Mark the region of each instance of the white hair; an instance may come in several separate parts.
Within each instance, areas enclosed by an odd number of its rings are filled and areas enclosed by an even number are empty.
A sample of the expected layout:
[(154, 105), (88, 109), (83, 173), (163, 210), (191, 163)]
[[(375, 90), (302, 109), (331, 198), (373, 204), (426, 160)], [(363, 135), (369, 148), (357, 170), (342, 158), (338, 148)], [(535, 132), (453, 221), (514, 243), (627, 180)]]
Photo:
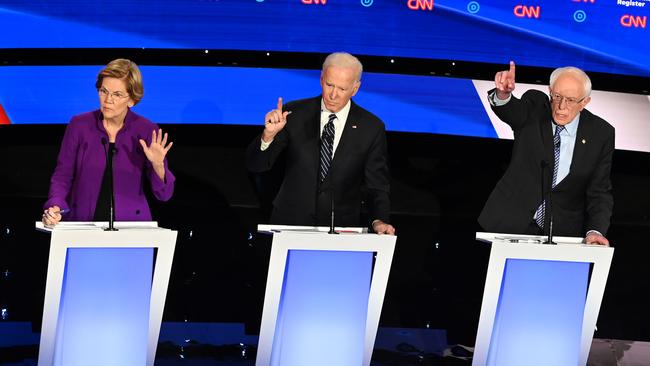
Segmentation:
[(332, 66), (344, 68), (352, 68), (356, 69), (355, 81), (360, 81), (363, 69), (361, 62), (354, 56), (348, 53), (344, 52), (336, 52), (327, 56), (323, 64), (322, 69), (323, 73), (328, 67)]
[(550, 80), (549, 85), (552, 90), (554, 84), (559, 77), (564, 74), (571, 74), (575, 76), (583, 82), (583, 87), (585, 94), (583, 97), (586, 97), (590, 95), (592, 88), (591, 80), (587, 74), (582, 70), (578, 68), (570, 66), (555, 69), (550, 76)]

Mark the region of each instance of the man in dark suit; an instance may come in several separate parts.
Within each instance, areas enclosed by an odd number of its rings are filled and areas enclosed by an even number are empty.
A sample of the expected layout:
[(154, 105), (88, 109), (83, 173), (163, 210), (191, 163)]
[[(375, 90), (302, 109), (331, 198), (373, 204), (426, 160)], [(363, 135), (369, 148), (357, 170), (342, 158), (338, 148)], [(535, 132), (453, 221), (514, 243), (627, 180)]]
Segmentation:
[(363, 187), (365, 188), (371, 221), (367, 223), (378, 234), (394, 234), (395, 228), (388, 223), (390, 206), (389, 195), (389, 177), (384, 124), (380, 119), (350, 100), (358, 92), (361, 82), (362, 65), (355, 56), (345, 53), (335, 53), (328, 56), (323, 65), (320, 81), (322, 89), (322, 96), (296, 101), (283, 105), (280, 97), (276, 108), (265, 115), (265, 127), (261, 135), (254, 139), (247, 149), (247, 167), (252, 172), (262, 172), (270, 170), (282, 152), (286, 154), (286, 169), (283, 182), (275, 199), (270, 221), (274, 224), (307, 225), (329, 225), (332, 207), (335, 213), (335, 225), (340, 226), (356, 226), (362, 224), (360, 216)]
[(548, 233), (552, 211), (553, 231), (556, 235), (571, 236), (584, 236), (586, 243), (610, 245), (605, 236), (610, 224), (613, 206), (610, 176), (614, 146), (614, 128), (604, 120), (583, 108), (590, 102), (591, 83), (588, 77), (582, 70), (572, 67), (558, 68), (550, 75), (550, 97), (538, 90), (529, 90), (519, 99), (511, 95), (515, 87), (515, 64), (511, 61), (509, 70), (498, 72), (495, 77), (496, 88), (490, 91), (488, 97), (493, 110), (500, 119), (512, 127), (515, 137), (511, 160), (507, 170), (491, 194), (479, 218), (479, 222), (486, 231), (509, 233), (532, 234)]

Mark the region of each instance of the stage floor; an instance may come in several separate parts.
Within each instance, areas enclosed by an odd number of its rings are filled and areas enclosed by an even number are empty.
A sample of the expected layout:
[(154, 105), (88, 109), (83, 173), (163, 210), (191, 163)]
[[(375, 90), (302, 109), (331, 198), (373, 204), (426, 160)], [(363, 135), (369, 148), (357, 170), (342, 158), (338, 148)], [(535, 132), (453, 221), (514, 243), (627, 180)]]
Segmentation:
[[(257, 336), (245, 334), (243, 323), (181, 323), (163, 322), (155, 365), (160, 366), (201, 366), (205, 365), (218, 366), (254, 366), (257, 344)], [(446, 331), (439, 329), (394, 328), (380, 327), (376, 342), (371, 366), (471, 365), (471, 348), (459, 345), (447, 345)], [(30, 322), (0, 322), (0, 366), (37, 366), (39, 333), (32, 332)], [(650, 366), (650, 342), (603, 339), (593, 339), (588, 366)]]

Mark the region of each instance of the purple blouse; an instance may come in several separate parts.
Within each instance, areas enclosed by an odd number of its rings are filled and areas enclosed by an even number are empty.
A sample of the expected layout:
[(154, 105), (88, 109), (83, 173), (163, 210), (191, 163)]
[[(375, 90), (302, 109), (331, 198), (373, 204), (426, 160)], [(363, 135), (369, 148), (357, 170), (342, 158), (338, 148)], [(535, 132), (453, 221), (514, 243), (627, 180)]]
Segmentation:
[[(55, 206), (71, 211), (63, 217), (67, 221), (92, 221), (101, 186), (106, 163), (106, 151), (108, 144), (108, 136), (102, 124), (103, 117), (101, 111), (97, 110), (92, 112), (84, 113), (73, 117), (67, 127), (61, 146), (55, 170), (52, 176), (48, 199), (43, 208)], [(167, 159), (165, 159), (165, 181), (161, 180), (146, 157), (138, 139), (143, 139), (149, 146), (153, 131), (158, 129), (157, 125), (145, 118), (128, 110), (123, 127), (116, 136), (113, 165), (115, 202), (115, 216), (117, 221), (151, 221), (151, 213), (143, 191), (146, 177), (156, 198), (162, 201), (168, 201), (173, 193), (175, 178), (168, 168)]]

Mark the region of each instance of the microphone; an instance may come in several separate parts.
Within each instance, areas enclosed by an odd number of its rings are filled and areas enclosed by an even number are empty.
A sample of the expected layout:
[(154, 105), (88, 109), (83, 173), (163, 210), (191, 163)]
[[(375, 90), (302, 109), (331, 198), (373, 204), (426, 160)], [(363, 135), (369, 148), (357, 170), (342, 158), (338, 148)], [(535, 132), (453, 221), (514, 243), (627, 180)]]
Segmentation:
[[(553, 240), (553, 222), (552, 199), (552, 186), (548, 191), (548, 198), (545, 205), (543, 221), (545, 226), (548, 226), (548, 235), (547, 240), (542, 243), (545, 244), (557, 244)], [(545, 182), (544, 178), (546, 169), (550, 167), (550, 164), (545, 160), (540, 161), (540, 166), (542, 170), (541, 178), (542, 198), (543, 203), (545, 198), (544, 192)], [(546, 219), (548, 216), (548, 225)]]
[[(118, 229), (114, 228), (115, 214), (114, 192), (113, 175), (113, 156), (117, 151), (113, 143), (108, 142), (106, 138), (102, 137), (101, 142), (105, 148), (107, 169), (109, 185), (109, 193), (110, 197), (109, 202), (109, 224), (105, 231), (118, 231)], [(106, 148), (107, 143), (108, 143), (108, 147)]]

